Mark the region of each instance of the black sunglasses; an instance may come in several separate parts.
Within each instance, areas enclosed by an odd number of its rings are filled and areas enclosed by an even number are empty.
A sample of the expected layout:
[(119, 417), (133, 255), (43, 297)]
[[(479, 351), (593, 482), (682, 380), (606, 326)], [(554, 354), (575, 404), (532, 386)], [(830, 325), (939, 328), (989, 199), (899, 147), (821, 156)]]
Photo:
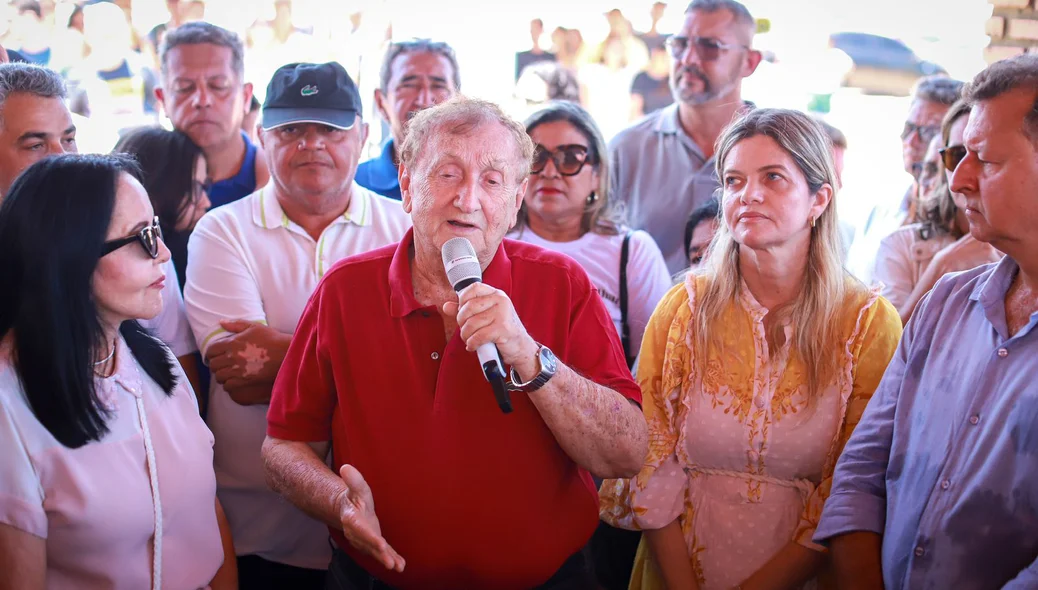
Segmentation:
[(944, 166), (949, 172), (953, 172), (967, 154), (967, 150), (964, 145), (953, 145), (940, 149), (938, 152), (942, 160)]
[(694, 36), (695, 37), (672, 36), (665, 39), (665, 45), (673, 58), (678, 59), (685, 54), (691, 44), (695, 49), (700, 61), (713, 61), (719, 58), (722, 52), (734, 49), (750, 49), (749, 46), (737, 44), (726, 44), (714, 38)]
[(940, 125), (924, 126), (916, 125), (910, 122), (906, 122), (900, 137), (903, 141), (907, 139), (914, 133), (917, 133), (922, 142), (928, 144), (940, 131)]
[(549, 150), (538, 144), (536, 147), (533, 162), (531, 168), (531, 173), (538, 174), (544, 170), (549, 160), (553, 160), (556, 170), (563, 176), (572, 176), (578, 174), (590, 158), (588, 147), (576, 144), (559, 146), (554, 150)]
[(159, 223), (159, 218), (155, 215), (151, 225), (145, 227), (131, 236), (110, 241), (104, 243), (102, 252), (102, 256), (105, 256), (116, 250), (136, 241), (152, 259), (157, 258), (159, 253), (159, 243), (162, 238), (162, 232)]

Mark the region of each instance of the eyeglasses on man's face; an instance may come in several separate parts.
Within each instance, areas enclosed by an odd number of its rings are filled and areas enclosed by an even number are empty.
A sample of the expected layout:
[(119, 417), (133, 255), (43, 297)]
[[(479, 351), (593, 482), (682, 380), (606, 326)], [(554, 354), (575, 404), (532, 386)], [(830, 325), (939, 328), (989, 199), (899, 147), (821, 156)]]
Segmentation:
[(932, 140), (940, 131), (940, 125), (917, 125), (910, 122), (906, 122), (900, 137), (903, 140), (907, 140), (914, 133), (918, 134), (919, 139), (925, 144), (929, 144)]
[(672, 57), (679, 59), (684, 56), (690, 46), (694, 47), (700, 61), (713, 61), (718, 59), (723, 52), (736, 49), (751, 49), (746, 45), (725, 43), (715, 38), (695, 36), (691, 37), (679, 36), (671, 36), (666, 39), (665, 45)]

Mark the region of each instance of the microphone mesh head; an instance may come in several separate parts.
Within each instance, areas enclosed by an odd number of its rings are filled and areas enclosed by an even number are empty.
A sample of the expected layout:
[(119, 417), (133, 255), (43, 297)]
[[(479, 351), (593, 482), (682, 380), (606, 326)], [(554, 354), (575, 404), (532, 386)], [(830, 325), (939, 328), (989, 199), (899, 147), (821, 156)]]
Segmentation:
[(449, 240), (444, 244), (441, 250), (441, 255), (449, 282), (453, 286), (467, 279), (481, 280), (481, 269), (474, 248), (466, 238), (457, 237)]

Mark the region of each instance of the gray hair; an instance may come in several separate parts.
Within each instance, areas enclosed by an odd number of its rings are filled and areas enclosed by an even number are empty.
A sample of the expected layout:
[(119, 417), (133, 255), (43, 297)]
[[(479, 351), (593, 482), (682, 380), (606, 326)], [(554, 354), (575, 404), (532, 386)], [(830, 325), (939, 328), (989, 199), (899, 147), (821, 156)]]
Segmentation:
[[(1021, 88), (1034, 92), (1038, 91), (1038, 54), (1025, 54), (993, 63), (978, 74), (966, 87), (963, 92), (963, 97), (969, 105), (975, 105), (978, 101), (990, 100), (1010, 91)], [(1023, 131), (1033, 143), (1038, 143), (1038, 96), (1023, 120)]]
[(159, 52), (162, 75), (167, 74), (168, 55), (171, 50), (180, 45), (210, 44), (230, 49), (232, 56), (232, 68), (238, 75), (240, 79), (244, 79), (244, 45), (241, 39), (236, 33), (210, 23), (199, 21), (183, 24), (171, 30), (165, 34)]
[(964, 82), (939, 74), (922, 78), (916, 82), (912, 92), (913, 99), (924, 100), (941, 104), (945, 106), (951, 106), (960, 98), (964, 86)]
[(48, 68), (37, 65), (25, 63), (5, 63), (0, 65), (0, 113), (2, 113), (3, 106), (10, 95), (16, 93), (24, 93), (43, 98), (54, 98), (65, 99), (67, 95), (67, 89), (64, 81), (58, 73)]
[(392, 74), (392, 66), (395, 59), (399, 56), (406, 53), (431, 53), (445, 57), (451, 65), (452, 71), (452, 78), (455, 92), (461, 92), (461, 82), (457, 59), (454, 49), (447, 43), (424, 38), (420, 39), (416, 38), (406, 41), (392, 42), (387, 50), (381, 65), (380, 74), (380, 88), (383, 93), (388, 92), (388, 87)]
[(726, 10), (734, 16), (737, 23), (751, 27), (754, 32), (756, 29), (756, 21), (746, 6), (736, 0), (694, 0), (686, 7), (685, 14), (695, 11), (713, 13), (719, 10)]

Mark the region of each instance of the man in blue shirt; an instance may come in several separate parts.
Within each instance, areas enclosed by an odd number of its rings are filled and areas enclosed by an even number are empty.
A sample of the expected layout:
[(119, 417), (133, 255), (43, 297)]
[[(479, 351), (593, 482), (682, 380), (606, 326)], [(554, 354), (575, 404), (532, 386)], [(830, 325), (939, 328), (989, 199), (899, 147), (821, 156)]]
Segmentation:
[(390, 128), (390, 140), (385, 143), (379, 156), (358, 165), (355, 181), (363, 187), (393, 199), (401, 200), (398, 176), (398, 161), (395, 146), (402, 143), (409, 121), (415, 113), (445, 101), (460, 91), (460, 78), (455, 52), (448, 44), (424, 39), (391, 43), (386, 53), (380, 71), (380, 87), (374, 91), (375, 106)]
[(977, 76), (964, 93), (973, 106), (962, 144), (945, 149), (945, 165), (954, 169), (950, 189), (965, 196), (971, 235), (1007, 254), (1003, 261), (944, 277), (922, 301), (904, 333), (899, 349), (840, 459), (815, 539), (829, 545), (841, 588), (895, 588), (1018, 589), (1038, 587), (1038, 230), (1038, 109), (1038, 55), (1030, 54), (995, 63)]
[(239, 199), (266, 185), (270, 176), (265, 160), (241, 126), (252, 99), (252, 84), (244, 81), (244, 45), (235, 33), (206, 22), (191, 22), (179, 26), (165, 34), (160, 50), (161, 86), (154, 91), (175, 128), (189, 136), (203, 151), (212, 183), (208, 195), (213, 209)]

